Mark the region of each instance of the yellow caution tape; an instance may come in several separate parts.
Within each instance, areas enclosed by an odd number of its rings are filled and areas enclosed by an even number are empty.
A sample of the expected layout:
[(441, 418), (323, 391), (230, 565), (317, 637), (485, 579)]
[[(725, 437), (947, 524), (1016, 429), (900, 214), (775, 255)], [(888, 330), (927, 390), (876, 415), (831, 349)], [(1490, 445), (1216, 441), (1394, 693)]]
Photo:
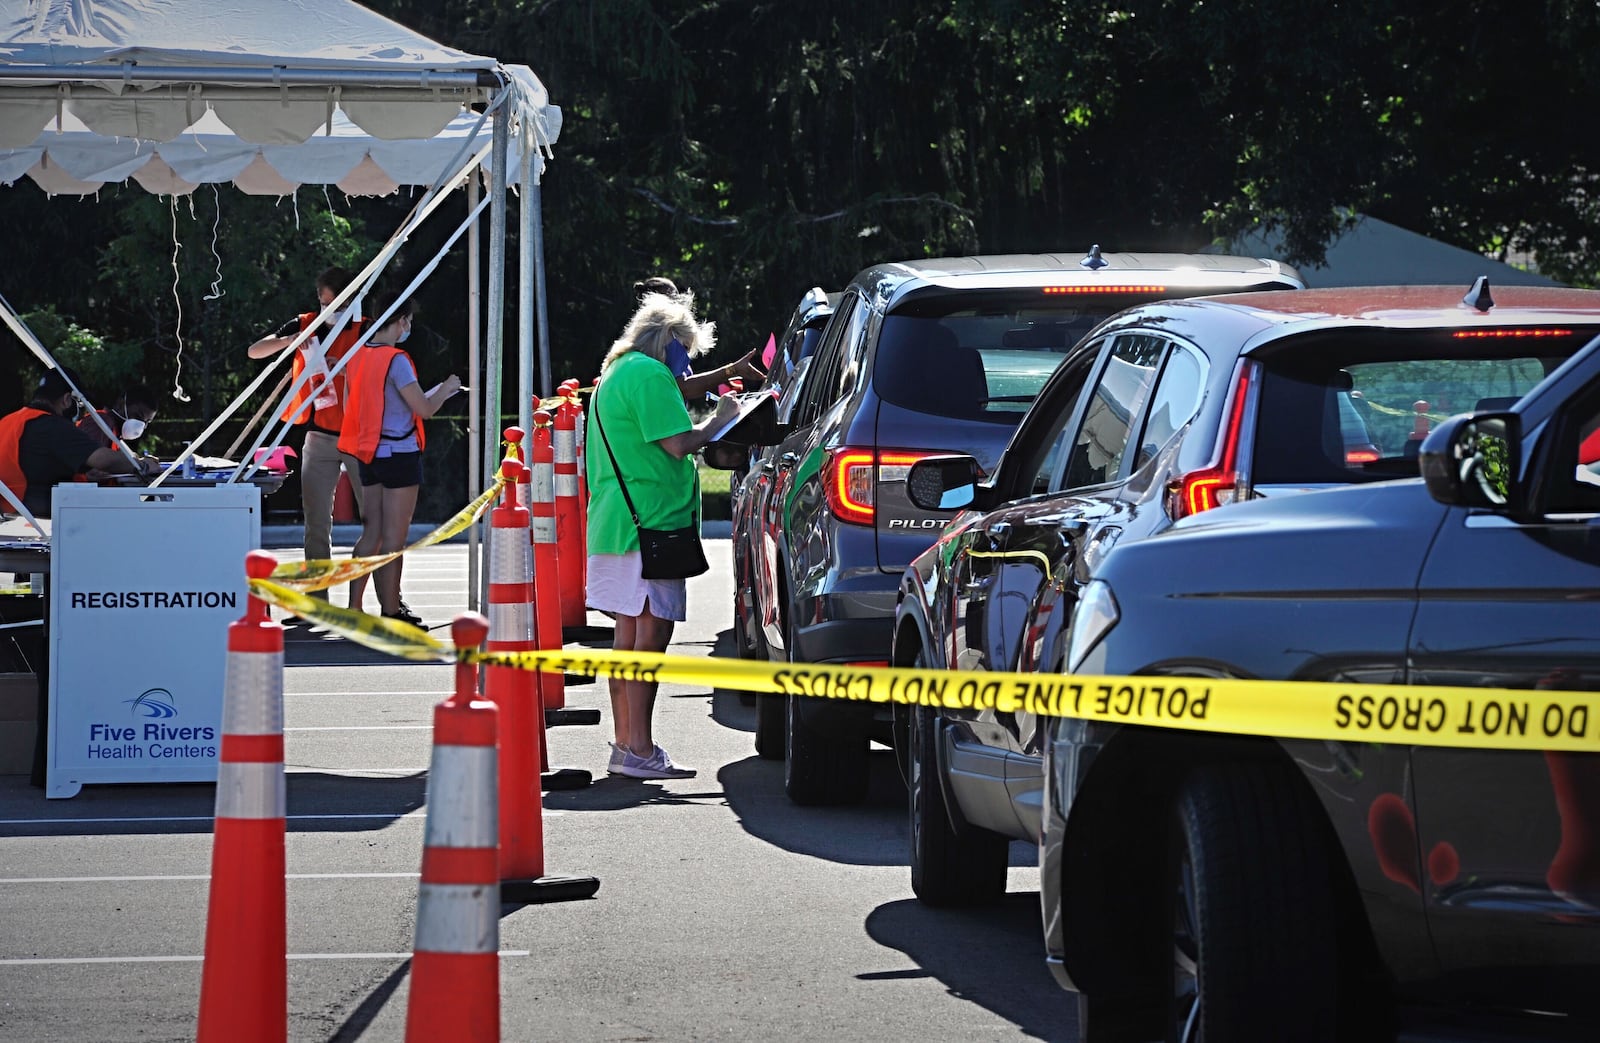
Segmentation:
[[(754, 662), (746, 660), (607, 650), (502, 652), (470, 651), (460, 657), (470, 662), (556, 673), (691, 684), (764, 693), (1083, 719), (1210, 732), (1306, 739), (1476, 748), (1600, 752), (1600, 694), (1585, 692), (1165, 677), (1125, 677)], [(255, 595), (315, 620), (367, 646), (410, 659), (453, 662), (456, 650), (416, 627), (335, 608), (260, 580), (251, 580)]]
[(334, 605), (272, 581), (252, 578), (247, 581), (254, 596), (327, 628), (367, 647), (401, 658), (430, 662), (456, 659), (455, 647), (443, 643), (424, 630), (405, 622)]
[(284, 586), (301, 591), (323, 590), (372, 573), (405, 553), (437, 544), (458, 534), (474, 523), (486, 508), (493, 503), (507, 480), (498, 472), (490, 487), (445, 523), (407, 548), (387, 554), (331, 560), (311, 560), (287, 562), (277, 565), (271, 577)]

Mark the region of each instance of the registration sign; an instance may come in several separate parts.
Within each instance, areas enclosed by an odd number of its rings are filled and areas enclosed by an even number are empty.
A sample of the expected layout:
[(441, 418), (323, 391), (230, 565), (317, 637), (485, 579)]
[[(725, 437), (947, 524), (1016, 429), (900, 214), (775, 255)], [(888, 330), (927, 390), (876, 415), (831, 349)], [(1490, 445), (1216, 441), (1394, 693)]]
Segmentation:
[(53, 494), (47, 797), (74, 797), (85, 784), (215, 781), (217, 769), (228, 624), (244, 616), (246, 603), (244, 556), (260, 544), (260, 493), (254, 485), (172, 488), (107, 488), (80, 484), (56, 486)]

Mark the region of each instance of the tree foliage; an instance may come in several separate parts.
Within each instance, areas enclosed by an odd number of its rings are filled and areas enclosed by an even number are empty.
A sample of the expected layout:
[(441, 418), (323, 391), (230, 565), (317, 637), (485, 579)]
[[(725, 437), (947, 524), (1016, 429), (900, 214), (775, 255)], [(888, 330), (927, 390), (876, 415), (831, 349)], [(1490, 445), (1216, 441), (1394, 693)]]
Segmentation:
[[(566, 117), (542, 191), (554, 377), (589, 376), (631, 310), (633, 281), (660, 271), (689, 286), (721, 329), (723, 358), (761, 344), (810, 285), (837, 288), (867, 263), (907, 257), (1050, 250), (1072, 260), (1094, 242), (1108, 249), (1196, 250), (1256, 229), (1281, 229), (1289, 262), (1319, 261), (1330, 238), (1360, 212), (1502, 259), (1531, 257), (1552, 277), (1583, 286), (1600, 282), (1600, 205), (1596, 205), (1597, 145), (1582, 114), (1595, 109), (1600, 8), (1573, 0), (1449, 0), (1433, 6), (1374, 0), (1315, 6), (1276, 0), (892, 0), (795, 4), (747, 0), (370, 0), (369, 6), (442, 42), (535, 68)], [(48, 201), (26, 183), (0, 194), (0, 230), (43, 255), (44, 264), (12, 267), (5, 291), (25, 311), (47, 308), (111, 346), (136, 345), (147, 382), (172, 379), (184, 339), (184, 385), (209, 391), (193, 408), (202, 415), (255, 372), (241, 350), (263, 327), (308, 304), (313, 273), (333, 260), (364, 262), (410, 206), (411, 198), (352, 201), (306, 188), (291, 204), (204, 189), (176, 203), (109, 188), (98, 202)], [(459, 246), (425, 289), (421, 318), (439, 374), (458, 363), (465, 337), (464, 257)], [(399, 266), (410, 272), (444, 233), (418, 233)], [(215, 235), (226, 295), (209, 301)], [(515, 358), (515, 311), (507, 316), (508, 356)]]

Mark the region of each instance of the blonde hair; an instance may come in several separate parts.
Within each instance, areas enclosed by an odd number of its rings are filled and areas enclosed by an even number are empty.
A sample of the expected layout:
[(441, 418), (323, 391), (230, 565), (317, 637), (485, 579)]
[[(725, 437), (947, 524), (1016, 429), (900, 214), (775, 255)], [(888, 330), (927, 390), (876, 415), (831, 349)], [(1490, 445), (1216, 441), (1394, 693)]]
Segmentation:
[(608, 352), (602, 364), (602, 372), (618, 359), (629, 352), (637, 351), (664, 363), (668, 344), (675, 338), (683, 345), (691, 358), (700, 357), (715, 346), (715, 324), (711, 322), (698, 322), (692, 313), (693, 297), (688, 293), (672, 296), (659, 293), (647, 293), (642, 297), (640, 305)]

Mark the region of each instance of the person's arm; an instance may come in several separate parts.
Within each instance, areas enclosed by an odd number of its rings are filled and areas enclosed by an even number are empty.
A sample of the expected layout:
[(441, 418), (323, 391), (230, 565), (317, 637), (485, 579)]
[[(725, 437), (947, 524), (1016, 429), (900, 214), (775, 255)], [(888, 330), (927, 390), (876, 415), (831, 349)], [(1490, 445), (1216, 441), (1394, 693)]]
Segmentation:
[(94, 470), (110, 473), (138, 473), (146, 476), (154, 469), (159, 468), (159, 461), (152, 457), (146, 456), (138, 456), (139, 465), (137, 470), (120, 451), (107, 447), (97, 449), (87, 457), (82, 470)]
[(300, 318), (296, 316), (281, 325), (276, 331), (259, 339), (248, 347), (247, 356), (252, 359), (260, 359), (274, 356), (289, 344), (300, 329)]
[(698, 424), (685, 431), (657, 440), (659, 446), (676, 459), (686, 458), (711, 440), (711, 434), (739, 413), (738, 402), (731, 396), (724, 396), (718, 400), (716, 411)]
[(686, 401), (699, 401), (707, 392), (715, 392), (722, 384), (727, 383), (735, 376), (751, 382), (764, 378), (764, 373), (755, 363), (755, 359), (761, 349), (755, 349), (737, 361), (704, 373), (695, 373), (678, 379), (679, 388)]
[(423, 393), (418, 382), (413, 381), (397, 389), (402, 398), (415, 415), (425, 418), (433, 416), (446, 400), (460, 389), (461, 381), (455, 374), (451, 374), (429, 396)]

